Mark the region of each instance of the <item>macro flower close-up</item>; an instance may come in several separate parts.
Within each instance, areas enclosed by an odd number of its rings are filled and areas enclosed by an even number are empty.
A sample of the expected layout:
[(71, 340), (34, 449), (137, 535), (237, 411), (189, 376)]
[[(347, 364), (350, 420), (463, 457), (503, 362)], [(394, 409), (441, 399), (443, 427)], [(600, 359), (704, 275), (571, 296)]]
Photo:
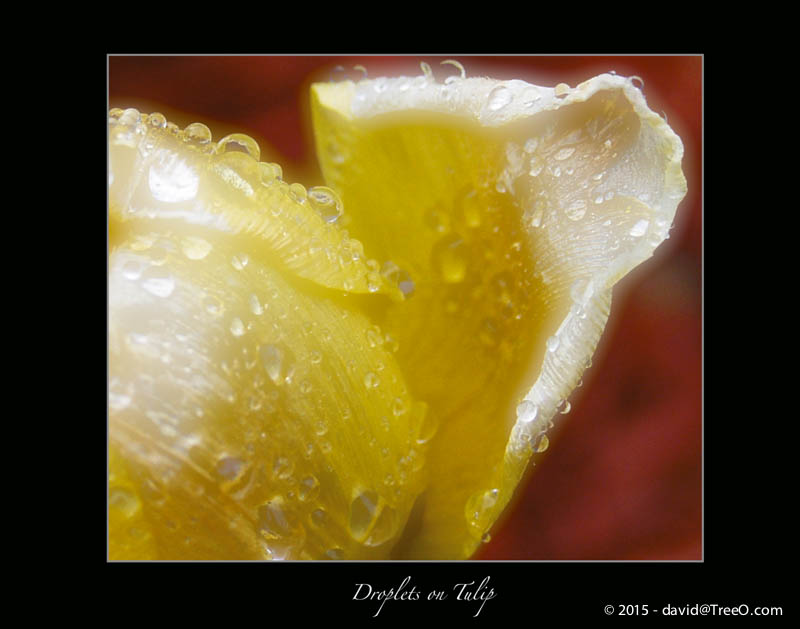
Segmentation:
[(108, 556), (110, 560), (281, 560), (700, 559), (700, 436), (699, 57), (560, 57), (484, 58), (166, 57), (108, 57)]

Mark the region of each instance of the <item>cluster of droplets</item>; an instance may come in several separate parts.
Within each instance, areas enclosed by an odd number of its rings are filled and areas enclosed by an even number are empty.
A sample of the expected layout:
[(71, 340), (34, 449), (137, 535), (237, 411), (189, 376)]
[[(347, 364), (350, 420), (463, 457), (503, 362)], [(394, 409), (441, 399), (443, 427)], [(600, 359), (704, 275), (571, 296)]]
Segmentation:
[(517, 344), (514, 340), (520, 332), (525, 314), (530, 305), (530, 286), (528, 278), (526, 240), (515, 218), (515, 212), (508, 198), (486, 186), (466, 186), (456, 197), (453, 207), (433, 207), (426, 214), (426, 222), (435, 240), (431, 250), (431, 263), (434, 276), (440, 283), (443, 294), (442, 302), (446, 315), (458, 318), (466, 316), (474, 320), (476, 327), (472, 338), (477, 341), (483, 353), (505, 361), (512, 360)]
[[(240, 133), (232, 133), (214, 142), (210, 128), (198, 121), (181, 129), (159, 113), (143, 114), (132, 108), (124, 110), (116, 108), (109, 111), (110, 140), (113, 146), (128, 146), (146, 152), (146, 147), (139, 146), (152, 133), (165, 133), (181, 141), (184, 147), (211, 155), (211, 169), (232, 188), (250, 197), (255, 196), (259, 186), (276, 186), (296, 203), (307, 204), (327, 223), (337, 223), (343, 216), (343, 204), (337, 193), (328, 187), (318, 186), (307, 189), (300, 183), (284, 183), (282, 169), (279, 164), (260, 161), (261, 153), (258, 143), (250, 136)], [(151, 164), (148, 175), (151, 194), (158, 200), (169, 202), (180, 202), (192, 200), (197, 193), (199, 175), (173, 152), (165, 153)], [(151, 140), (154, 149), (158, 144), (157, 136)], [(115, 179), (112, 165), (110, 172), (110, 182)]]

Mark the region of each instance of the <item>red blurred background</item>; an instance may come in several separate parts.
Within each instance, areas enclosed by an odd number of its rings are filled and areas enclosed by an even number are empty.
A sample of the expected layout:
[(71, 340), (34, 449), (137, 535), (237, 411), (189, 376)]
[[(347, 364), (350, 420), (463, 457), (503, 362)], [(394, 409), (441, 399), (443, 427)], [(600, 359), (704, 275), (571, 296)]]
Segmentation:
[[(550, 449), (519, 489), (515, 503), (476, 558), (490, 560), (702, 560), (702, 214), (702, 56), (566, 56), (484, 57), (456, 56), (469, 76), (527, 80), (542, 85), (575, 84), (603, 72), (641, 77), (650, 109), (663, 114), (683, 141), (685, 150), (683, 166), (690, 191), (679, 207), (671, 238), (644, 264), (615, 288), (611, 319), (583, 386), (571, 397), (572, 409), (553, 433)], [(308, 112), (308, 86), (312, 80), (362, 76), (361, 64), (371, 77), (421, 74), (419, 62), (426, 61), (440, 81), (458, 70), (440, 62), (449, 57), (181, 56), (108, 56), (108, 107), (136, 107), (144, 112), (159, 111), (181, 126), (200, 120), (208, 125), (216, 138), (236, 130), (253, 136), (262, 147), (262, 160), (280, 162), (287, 180), (313, 185), (322, 183), (312, 148)]]

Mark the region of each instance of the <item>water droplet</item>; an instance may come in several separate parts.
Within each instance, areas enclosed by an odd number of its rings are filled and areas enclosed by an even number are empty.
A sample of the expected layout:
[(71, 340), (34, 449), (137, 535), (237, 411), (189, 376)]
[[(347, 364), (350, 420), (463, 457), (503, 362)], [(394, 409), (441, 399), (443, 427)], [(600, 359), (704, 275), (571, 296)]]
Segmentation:
[(143, 288), (153, 295), (158, 297), (165, 298), (170, 296), (174, 290), (175, 286), (175, 279), (170, 275), (166, 275), (164, 276), (151, 276), (146, 278), (142, 284)]
[(380, 379), (375, 373), (371, 372), (367, 372), (364, 377), (364, 384), (368, 389), (377, 388), (380, 384)]
[(467, 502), (465, 506), (465, 517), (470, 525), (470, 529), (479, 537), (484, 534), (488, 517), (496, 503), (499, 495), (499, 488), (495, 488), (482, 492), (478, 492), (471, 497)]
[(141, 114), (137, 109), (133, 108), (129, 108), (124, 110), (118, 119), (118, 123), (122, 125), (133, 126), (139, 123), (141, 119)]
[(202, 238), (190, 236), (185, 236), (181, 241), (181, 249), (183, 253), (188, 259), (195, 260), (202, 260), (209, 254), (212, 249), (212, 244)]
[(313, 501), (319, 495), (320, 487), (318, 479), (313, 474), (305, 477), (300, 481), (299, 498), (303, 501)]
[(554, 335), (548, 338), (546, 342), (547, 348), (549, 352), (555, 352), (558, 348), (560, 344), (560, 340), (559, 337)]
[(538, 413), (538, 407), (531, 400), (523, 400), (516, 408), (518, 422), (529, 423), (535, 420)]
[(260, 175), (261, 183), (266, 186), (272, 185), (276, 181), (281, 180), (283, 175), (281, 165), (274, 163), (259, 162), (258, 166)]
[(487, 531), (481, 538), (481, 542), (485, 544), (490, 542), (492, 538), (490, 534)]
[(122, 267), (122, 273), (125, 278), (132, 281), (138, 280), (141, 276), (143, 267), (142, 268), (142, 263), (137, 260), (127, 260)]
[(285, 559), (289, 557), (294, 549), (304, 541), (305, 531), (296, 516), (285, 506), (282, 496), (277, 496), (258, 508), (258, 531), (266, 540), (269, 544), (269, 549), (274, 559)]
[(536, 102), (541, 99), (541, 94), (538, 88), (534, 86), (527, 86), (523, 92), (521, 98), (522, 104), (527, 108), (533, 107)]
[(256, 141), (249, 136), (239, 133), (233, 133), (219, 140), (214, 153), (221, 154), (232, 152), (242, 152), (252, 157), (257, 163), (260, 158), (260, 149)]
[(640, 90), (644, 89), (644, 81), (638, 76), (632, 76), (628, 79), (632, 84)]
[(567, 147), (561, 149), (554, 154), (554, 159), (558, 161), (562, 161), (567, 159), (573, 155), (576, 149), (572, 147)]
[(490, 111), (497, 111), (508, 105), (513, 99), (513, 95), (510, 89), (505, 86), (501, 85), (496, 87), (489, 93), (487, 106)]
[(244, 462), (237, 457), (225, 456), (218, 460), (216, 468), (217, 474), (224, 479), (229, 481), (238, 478), (243, 470), (244, 466)]
[(119, 511), (127, 518), (134, 516), (139, 509), (141, 504), (139, 498), (131, 491), (125, 488), (119, 487), (113, 487), (109, 493), (109, 506), (114, 509)]
[(549, 446), (549, 439), (546, 434), (547, 433), (542, 432), (537, 435), (531, 442), (531, 447), (534, 452), (539, 453), (546, 451)]
[(633, 237), (639, 237), (643, 236), (646, 232), (649, 226), (649, 220), (642, 219), (637, 222), (631, 229), (629, 233)]
[(166, 117), (162, 114), (158, 112), (150, 113), (148, 124), (152, 127), (158, 129), (163, 129), (166, 127), (167, 123)]
[(542, 171), (545, 165), (545, 163), (543, 159), (537, 155), (531, 157), (529, 164), (529, 175), (533, 177), (537, 177)]
[(204, 123), (195, 122), (186, 127), (183, 132), (183, 137), (185, 141), (200, 145), (206, 145), (210, 143), (212, 139), (212, 134), (209, 128)]
[(290, 353), (286, 350), (273, 344), (266, 344), (259, 347), (259, 353), (266, 372), (275, 385), (279, 385), (290, 379), (293, 374), (294, 368), (294, 362)]
[(432, 254), (433, 265), (442, 280), (447, 283), (458, 283), (463, 281), (466, 275), (468, 266), (468, 253), (466, 245), (457, 235), (451, 235), (442, 239), (434, 246)]
[(574, 221), (580, 220), (586, 214), (587, 206), (586, 202), (581, 199), (573, 201), (567, 206), (565, 212), (568, 218)]
[(426, 80), (433, 80), (434, 78), (432, 70), (429, 64), (424, 61), (420, 62), (420, 67)]
[(281, 480), (288, 480), (291, 478), (294, 468), (292, 461), (286, 457), (281, 456), (277, 457), (273, 465), (273, 473), (275, 477)]
[(300, 204), (304, 204), (306, 202), (308, 195), (306, 188), (300, 183), (292, 183), (288, 188), (288, 193), (291, 198), (296, 202)]
[(415, 437), (416, 443), (421, 445), (429, 442), (435, 435), (439, 427), (439, 423), (437, 415), (429, 409), (428, 404), (422, 401), (414, 401), (410, 409), (411, 415), (409, 419), (409, 423), (416, 436)]
[(569, 85), (565, 83), (560, 83), (555, 86), (554, 91), (554, 96), (561, 98), (567, 95), (571, 89)]
[(245, 327), (241, 319), (235, 316), (231, 322), (230, 326), (230, 330), (232, 334), (236, 337), (242, 336), (245, 332)]
[(308, 199), (311, 206), (326, 222), (333, 223), (339, 220), (343, 214), (343, 205), (341, 200), (334, 190), (330, 188), (322, 186), (318, 186), (308, 189)]
[(368, 537), (364, 543), (368, 546), (378, 546), (383, 544), (394, 537), (397, 527), (397, 519), (395, 510), (386, 503), (380, 509)]
[(128, 407), (132, 401), (132, 397), (126, 394), (114, 392), (109, 392), (108, 397), (109, 409), (116, 411), (121, 411)]
[(570, 412), (571, 408), (571, 404), (569, 401), (565, 401), (565, 402), (564, 406), (560, 412), (562, 414), (567, 414)]
[(381, 283), (381, 275), (376, 271), (371, 271), (366, 274), (368, 292), (375, 293), (380, 289)]
[(234, 255), (231, 260), (232, 266), (237, 270), (242, 270), (248, 265), (249, 261), (249, 256), (245, 253), (240, 253)]
[(214, 296), (210, 295), (204, 298), (203, 303), (205, 310), (210, 314), (214, 316), (220, 316), (224, 311), (224, 306), (222, 302)]
[(255, 315), (258, 316), (262, 315), (264, 311), (262, 306), (257, 295), (252, 294), (249, 299), (249, 304), (251, 312)]
[[(460, 62), (453, 60), (448, 59), (441, 62), (440, 65), (451, 65), (457, 68), (460, 72), (460, 78), (462, 79), (466, 78), (466, 74), (464, 66)], [(457, 77), (452, 76), (445, 79), (445, 83), (451, 82)]]
[(263, 174), (259, 163), (247, 152), (234, 150), (226, 152), (218, 150), (212, 161), (213, 172), (223, 181), (227, 184), (229, 190), (243, 194), (252, 199), (263, 182)]
[(406, 413), (408, 409), (407, 401), (400, 397), (396, 397), (393, 402), (392, 409), (394, 416), (398, 417)]
[(355, 540), (360, 542), (365, 540), (377, 516), (379, 503), (379, 497), (376, 492), (369, 490), (365, 490), (360, 492), (353, 500), (350, 507), (350, 515), (348, 524), (350, 533)]

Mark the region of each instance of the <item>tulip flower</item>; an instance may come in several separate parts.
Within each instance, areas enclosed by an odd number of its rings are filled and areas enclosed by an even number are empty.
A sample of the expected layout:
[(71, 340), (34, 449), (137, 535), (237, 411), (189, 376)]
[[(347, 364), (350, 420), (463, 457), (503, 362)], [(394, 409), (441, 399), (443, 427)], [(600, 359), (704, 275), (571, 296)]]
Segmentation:
[(111, 559), (460, 559), (473, 556), (511, 500), (526, 470), (548, 447), (548, 434), (591, 359), (609, 315), (612, 287), (665, 240), (686, 187), (681, 167), (684, 146), (663, 118), (649, 109), (635, 80), (607, 73), (573, 87), (460, 77), (440, 83), (425, 66), (418, 76), (316, 84), (310, 88), (311, 115), (324, 186), (287, 181), (279, 164), (262, 158), (262, 147), (246, 134), (231, 133), (219, 138), (201, 122), (180, 128), (159, 113), (113, 109), (109, 121), (109, 530)]

